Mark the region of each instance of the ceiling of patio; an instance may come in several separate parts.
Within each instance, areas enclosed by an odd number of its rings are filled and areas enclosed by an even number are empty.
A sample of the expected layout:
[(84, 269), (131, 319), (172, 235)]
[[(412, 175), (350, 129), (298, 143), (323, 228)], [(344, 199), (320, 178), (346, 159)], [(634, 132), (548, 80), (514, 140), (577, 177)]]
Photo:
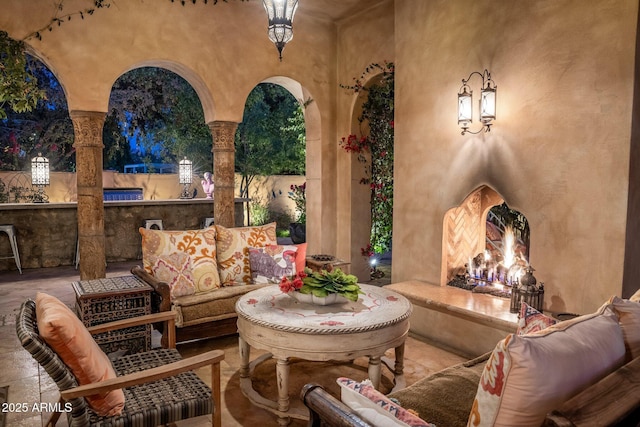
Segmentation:
[(387, 0), (299, 0), (298, 11), (307, 14), (335, 21), (339, 21), (359, 12), (370, 8)]

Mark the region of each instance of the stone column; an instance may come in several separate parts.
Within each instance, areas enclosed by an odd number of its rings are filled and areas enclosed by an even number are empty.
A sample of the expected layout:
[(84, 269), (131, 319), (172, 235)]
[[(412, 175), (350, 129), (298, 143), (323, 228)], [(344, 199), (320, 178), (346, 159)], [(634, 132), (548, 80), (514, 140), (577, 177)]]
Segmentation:
[(103, 167), (103, 150), (102, 133), (106, 114), (102, 112), (78, 111), (71, 111), (70, 116), (73, 122), (75, 138), (77, 189), (78, 196), (77, 207), (79, 249), (80, 261), (80, 280), (86, 280), (104, 278), (106, 274), (103, 191), (102, 171)]
[(215, 121), (208, 124), (213, 136), (213, 158), (214, 180), (215, 187), (214, 194), (214, 216), (216, 224), (226, 227), (233, 227), (235, 224), (234, 218), (235, 162), (235, 150), (234, 146), (235, 132), (239, 123), (226, 121)]

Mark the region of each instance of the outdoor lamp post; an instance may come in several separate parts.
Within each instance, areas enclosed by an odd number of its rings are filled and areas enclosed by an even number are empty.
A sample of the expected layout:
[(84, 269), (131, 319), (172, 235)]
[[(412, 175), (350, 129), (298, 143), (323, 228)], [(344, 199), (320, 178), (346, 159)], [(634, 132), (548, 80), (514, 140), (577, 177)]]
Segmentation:
[(185, 157), (179, 163), (179, 183), (183, 185), (183, 190), (180, 197), (182, 199), (187, 199), (192, 198), (190, 191), (190, 185), (192, 182), (192, 175), (193, 171), (192, 166), (192, 162)]
[(263, 0), (263, 4), (268, 16), (268, 37), (275, 45), (278, 50), (280, 62), (282, 60), (282, 52), (285, 46), (293, 37), (292, 25), (294, 17), (298, 4), (298, 0)]
[(50, 173), (49, 160), (40, 153), (38, 153), (38, 156), (33, 158), (31, 163), (32, 167), (32, 185), (38, 186), (38, 190), (34, 197), (34, 202), (39, 203), (48, 203), (48, 197), (44, 191), (44, 186), (50, 185)]

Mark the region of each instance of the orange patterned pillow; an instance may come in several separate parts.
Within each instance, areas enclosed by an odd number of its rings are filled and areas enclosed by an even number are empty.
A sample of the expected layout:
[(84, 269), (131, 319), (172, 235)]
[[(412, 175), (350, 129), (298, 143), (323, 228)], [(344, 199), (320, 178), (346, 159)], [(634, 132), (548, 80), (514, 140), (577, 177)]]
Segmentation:
[[(56, 298), (47, 294), (38, 292), (36, 296), (36, 315), (39, 334), (57, 354), (73, 373), (77, 380), (79, 385), (85, 385), (117, 377), (113, 368), (106, 354), (102, 351), (86, 328), (72, 311), (64, 304)], [(112, 416), (119, 415), (124, 408), (125, 400), (123, 390), (119, 389), (98, 395), (87, 396), (86, 401), (96, 413), (102, 416)]]
[(216, 240), (218, 256), (218, 265), (221, 281), (223, 286), (229, 286), (247, 284), (252, 284), (252, 279), (249, 256), (249, 247), (257, 248), (277, 244), (276, 231), (276, 222), (261, 226), (247, 227), (227, 228), (219, 225), (215, 225), (216, 232)]
[(340, 385), (341, 395), (341, 401), (355, 411), (359, 416), (372, 425), (376, 426), (395, 427), (436, 427), (434, 424), (426, 422), (418, 416), (415, 412), (404, 408), (374, 388), (370, 380), (365, 380), (360, 382), (344, 377), (339, 377), (336, 382)]
[(537, 427), (542, 424), (547, 413), (559, 406), (578, 392), (602, 378), (622, 365), (625, 357), (625, 348), (622, 334), (617, 317), (610, 305), (604, 305), (598, 312), (558, 323), (534, 334), (519, 336), (511, 334), (497, 344), (483, 371), (468, 421), (468, 427), (492, 426), (511, 427)]
[(142, 237), (143, 266), (148, 273), (154, 275), (154, 268), (160, 259), (168, 259), (174, 254), (179, 252), (188, 254), (190, 259), (191, 272), (196, 292), (206, 292), (220, 287), (220, 280), (217, 267), (216, 256), (216, 231), (214, 227), (196, 230), (178, 231), (165, 231), (142, 228), (138, 229)]
[(518, 317), (518, 325), (516, 335), (523, 335), (536, 332), (558, 323), (558, 320), (545, 315), (531, 306), (524, 302), (521, 302), (521, 308)]

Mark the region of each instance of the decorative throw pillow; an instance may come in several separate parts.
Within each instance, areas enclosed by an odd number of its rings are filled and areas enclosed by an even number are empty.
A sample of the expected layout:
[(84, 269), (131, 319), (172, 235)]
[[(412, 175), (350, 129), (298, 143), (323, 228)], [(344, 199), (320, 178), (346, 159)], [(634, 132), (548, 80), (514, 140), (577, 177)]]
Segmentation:
[(152, 273), (154, 277), (161, 281), (165, 282), (169, 285), (170, 291), (171, 299), (181, 296), (191, 295), (195, 293), (196, 289), (194, 282), (191, 264), (191, 258), (187, 253), (181, 252), (177, 252), (169, 255), (157, 258), (152, 268)]
[(614, 295), (610, 300), (611, 303), (618, 316), (620, 327), (621, 327), (627, 351), (627, 361), (629, 361), (640, 356), (640, 303), (622, 299)]
[(259, 248), (249, 248), (249, 254), (252, 278), (254, 283), (279, 283), (282, 278), (286, 276), (293, 276), (296, 272), (296, 261), (298, 248), (294, 245), (269, 245)]
[(523, 335), (539, 331), (557, 323), (558, 323), (558, 320), (545, 315), (526, 303), (522, 301), (518, 319), (518, 327), (515, 335)]
[(307, 242), (295, 245), (297, 248), (296, 263), (295, 261), (296, 269), (296, 273), (299, 273), (304, 272), (304, 269), (306, 265)]
[(221, 282), (223, 286), (229, 286), (246, 284), (250, 284), (252, 280), (249, 253), (249, 247), (257, 248), (277, 244), (276, 233), (276, 222), (261, 226), (229, 228), (218, 225), (215, 225), (216, 233), (217, 259)]
[(373, 426), (380, 427), (406, 426), (417, 427), (436, 427), (432, 424), (428, 423), (389, 399), (373, 387), (370, 380), (366, 380), (362, 382), (358, 382), (348, 378), (341, 377), (336, 380), (341, 389), (341, 400), (354, 411), (363, 419)]
[[(80, 385), (89, 384), (117, 377), (115, 372), (106, 354), (102, 351), (86, 328), (72, 311), (64, 304), (56, 298), (47, 294), (39, 292), (36, 295), (36, 315), (39, 334), (58, 355), (73, 373)], [(104, 416), (112, 416), (119, 415), (124, 407), (125, 401), (124, 392), (120, 389), (97, 395), (87, 396), (86, 401), (97, 414)]]
[(635, 302), (640, 302), (640, 289), (638, 289), (629, 299), (630, 301)]
[(142, 228), (138, 229), (142, 237), (142, 244), (143, 266), (148, 273), (154, 274), (153, 269), (161, 259), (168, 260), (174, 253), (186, 253), (190, 259), (192, 278), (196, 292), (203, 292), (219, 288), (220, 284), (216, 258), (216, 231), (213, 226), (205, 229), (182, 231), (165, 231)]
[(483, 371), (468, 421), (468, 426), (537, 427), (541, 425), (547, 413), (557, 407), (583, 389), (599, 380), (623, 364), (625, 355), (624, 342), (617, 318), (610, 305), (604, 305), (598, 312), (558, 323), (534, 334), (520, 336), (511, 334), (497, 344)]

